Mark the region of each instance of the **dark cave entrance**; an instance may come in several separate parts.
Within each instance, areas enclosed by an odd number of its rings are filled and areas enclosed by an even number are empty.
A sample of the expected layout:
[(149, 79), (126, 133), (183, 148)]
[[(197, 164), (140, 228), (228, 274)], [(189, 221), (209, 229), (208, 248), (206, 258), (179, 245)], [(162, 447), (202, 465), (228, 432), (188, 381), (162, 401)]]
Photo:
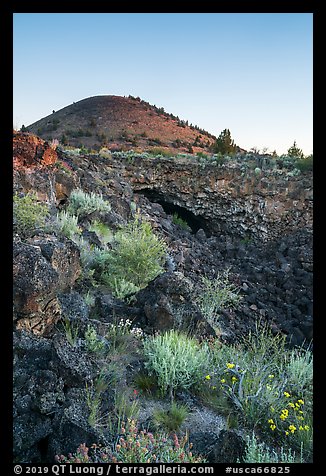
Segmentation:
[(176, 204), (166, 201), (164, 195), (156, 191), (149, 189), (142, 189), (144, 190), (135, 191), (135, 193), (140, 194), (147, 198), (151, 202), (160, 204), (165, 212), (169, 215), (177, 214), (182, 220), (186, 221), (190, 228), (192, 233), (196, 233), (199, 229), (203, 229), (207, 236), (211, 236), (211, 229), (209, 228), (207, 220), (202, 217), (196, 215), (187, 209)]

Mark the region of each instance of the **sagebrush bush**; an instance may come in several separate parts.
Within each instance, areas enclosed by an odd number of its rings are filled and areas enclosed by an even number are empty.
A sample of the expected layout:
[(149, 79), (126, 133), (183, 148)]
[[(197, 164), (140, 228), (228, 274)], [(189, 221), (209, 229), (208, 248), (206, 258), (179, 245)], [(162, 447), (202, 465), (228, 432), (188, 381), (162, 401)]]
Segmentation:
[(298, 458), (295, 452), (290, 449), (292, 448), (285, 449), (282, 447), (277, 450), (269, 448), (264, 442), (259, 443), (254, 433), (252, 433), (251, 436), (247, 435), (247, 441), (245, 453), (243, 460), (244, 463), (292, 463), (303, 462), (299, 454)]
[(204, 317), (206, 318), (211, 325), (216, 326), (218, 319), (218, 311), (227, 307), (236, 307), (243, 297), (239, 295), (239, 288), (229, 281), (229, 271), (227, 270), (219, 273), (215, 279), (210, 279), (206, 277), (202, 277), (202, 280), (200, 288), (195, 298), (195, 301)]
[(78, 217), (69, 213), (68, 211), (62, 210), (57, 214), (55, 223), (54, 227), (58, 232), (71, 239), (76, 235), (78, 235), (82, 232), (78, 225)]
[(312, 398), (313, 369), (313, 355), (310, 349), (299, 348), (295, 348), (288, 352), (285, 357), (286, 371), (287, 376), (288, 374), (288, 384), (290, 388), (295, 387), (299, 393), (306, 392), (306, 398), (311, 395)]
[(111, 290), (113, 295), (119, 299), (123, 300), (128, 301), (128, 298), (139, 291), (141, 288), (137, 286), (131, 282), (127, 281), (123, 278), (112, 277), (107, 273), (103, 273), (101, 279), (101, 281), (108, 286)]
[(208, 365), (208, 349), (205, 344), (200, 345), (197, 340), (174, 330), (170, 330), (164, 334), (149, 338), (144, 341), (144, 353), (146, 360), (145, 364), (150, 374), (153, 373), (157, 376), (158, 384), (164, 396), (169, 390), (171, 399), (173, 399), (173, 392), (178, 389), (186, 389), (194, 385), (200, 381)]
[[(102, 231), (103, 249), (97, 247), (88, 243), (88, 241), (75, 235), (74, 240), (79, 247), (81, 259), (84, 269), (93, 273), (96, 282), (106, 285), (117, 298), (125, 300), (130, 298), (130, 296), (146, 286), (149, 282), (163, 272), (167, 247), (164, 240), (155, 235), (149, 223), (140, 221), (139, 217), (136, 217), (134, 221), (124, 226), (112, 236), (110, 231), (104, 226), (98, 222), (92, 228), (93, 230)], [(105, 240), (110, 240), (110, 248), (106, 247)]]
[(163, 266), (165, 261), (166, 249), (166, 244), (162, 239), (155, 235), (149, 223), (140, 221), (137, 216), (136, 219), (123, 227), (116, 233), (112, 249), (107, 255), (105, 261), (105, 270), (103, 273), (102, 278), (107, 284), (111, 283), (113, 290), (116, 286), (116, 283), (126, 282), (130, 283), (139, 288), (144, 288), (153, 279), (163, 272)]
[(35, 193), (28, 193), (23, 196), (20, 196), (16, 193), (13, 198), (13, 212), (14, 226), (19, 234), (26, 235), (37, 229), (42, 229), (45, 227), (46, 219), (50, 213), (47, 205), (39, 202)]
[(80, 189), (76, 189), (71, 192), (69, 199), (69, 204), (67, 210), (71, 215), (82, 216), (88, 215), (96, 211), (101, 212), (107, 212), (111, 210), (109, 202), (103, 199), (102, 194), (98, 194), (93, 192), (87, 193)]

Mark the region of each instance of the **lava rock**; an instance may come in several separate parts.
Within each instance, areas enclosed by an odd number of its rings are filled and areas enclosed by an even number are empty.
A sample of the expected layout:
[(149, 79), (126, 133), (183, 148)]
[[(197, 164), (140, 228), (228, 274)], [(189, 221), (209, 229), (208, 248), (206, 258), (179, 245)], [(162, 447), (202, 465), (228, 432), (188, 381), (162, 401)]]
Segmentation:
[(234, 462), (241, 461), (244, 455), (246, 444), (242, 437), (237, 434), (233, 431), (227, 430), (222, 430), (219, 435), (218, 439), (213, 449), (213, 459), (215, 463), (229, 463), (230, 461)]

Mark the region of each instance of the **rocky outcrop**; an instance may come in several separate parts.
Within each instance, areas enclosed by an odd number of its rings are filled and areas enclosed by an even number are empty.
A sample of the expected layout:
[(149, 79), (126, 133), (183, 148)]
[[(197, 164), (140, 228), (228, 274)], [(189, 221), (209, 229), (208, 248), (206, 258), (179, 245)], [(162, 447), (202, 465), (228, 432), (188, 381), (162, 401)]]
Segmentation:
[(240, 163), (218, 165), (212, 164), (201, 166), (195, 161), (160, 158), (159, 160), (147, 159), (140, 159), (135, 163), (125, 165), (124, 174), (130, 181), (135, 191), (143, 192), (155, 201), (165, 202), (179, 206), (193, 213), (197, 217), (205, 220), (207, 229), (214, 235), (227, 234), (244, 238), (249, 237), (257, 242), (265, 242), (278, 238), (301, 228), (312, 228), (312, 215), (313, 203), (311, 175), (288, 176), (285, 171), (264, 169), (260, 174)]
[(24, 243), (17, 238), (14, 242), (13, 256), (14, 302), (14, 317), (18, 328), (24, 328), (37, 333), (43, 333), (51, 329), (61, 316), (61, 306), (58, 300), (58, 293), (70, 290), (81, 273), (79, 251), (75, 244), (69, 240), (64, 239), (60, 241), (54, 236), (37, 236)]
[(14, 458), (20, 462), (51, 463), (56, 452), (70, 451), (72, 442), (77, 447), (81, 441), (94, 441), (101, 440), (100, 435), (90, 427), (87, 421), (89, 411), (86, 404), (85, 384), (90, 383), (96, 372), (86, 355), (69, 345), (66, 339), (59, 334), (52, 340), (23, 331), (14, 332), (14, 422), (13, 426), (14, 444)]
[(193, 302), (194, 294), (194, 284), (191, 280), (186, 278), (184, 274), (180, 272), (168, 272), (163, 274), (150, 283), (147, 288), (137, 294), (136, 305), (143, 310), (144, 319), (143, 326), (148, 328), (152, 331), (166, 331), (172, 329), (178, 329), (186, 332), (190, 331), (202, 337), (216, 334), (212, 328), (202, 316)]
[(49, 143), (32, 134), (27, 133), (15, 132), (13, 138), (13, 162), (14, 168), (27, 167), (25, 168), (46, 167), (57, 162), (58, 158), (56, 150), (49, 145)]

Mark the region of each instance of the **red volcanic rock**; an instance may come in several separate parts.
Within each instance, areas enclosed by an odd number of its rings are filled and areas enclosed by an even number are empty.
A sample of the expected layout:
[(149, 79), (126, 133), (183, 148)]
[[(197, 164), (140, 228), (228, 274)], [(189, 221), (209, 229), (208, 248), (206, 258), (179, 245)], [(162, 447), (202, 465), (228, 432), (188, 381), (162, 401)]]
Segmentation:
[(26, 167), (31, 168), (39, 167), (51, 165), (57, 162), (58, 158), (56, 151), (47, 142), (32, 134), (19, 132), (14, 131), (13, 138), (13, 160), (14, 168)]

